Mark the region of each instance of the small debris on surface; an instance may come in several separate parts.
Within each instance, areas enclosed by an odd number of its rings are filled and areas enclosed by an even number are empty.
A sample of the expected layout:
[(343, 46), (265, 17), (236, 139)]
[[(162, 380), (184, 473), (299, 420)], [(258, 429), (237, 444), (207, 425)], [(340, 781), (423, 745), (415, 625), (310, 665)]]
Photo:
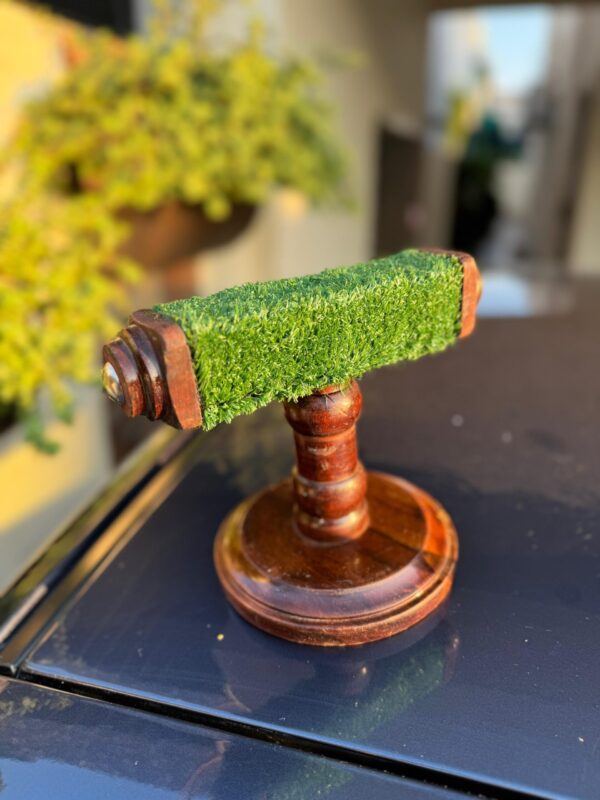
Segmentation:
[(216, 638), (217, 638), (218, 641), (223, 641), (224, 639), (225, 638), (223, 633), (219, 633)]
[(451, 424), (455, 427), (462, 427), (464, 423), (464, 418), (462, 415), (458, 414), (454, 414), (451, 418)]

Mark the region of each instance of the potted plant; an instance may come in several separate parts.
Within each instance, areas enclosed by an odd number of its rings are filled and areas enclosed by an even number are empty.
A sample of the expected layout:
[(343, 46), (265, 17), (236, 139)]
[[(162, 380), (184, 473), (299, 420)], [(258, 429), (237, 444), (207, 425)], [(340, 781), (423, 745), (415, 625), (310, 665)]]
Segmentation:
[(132, 223), (124, 251), (150, 267), (163, 267), (202, 250), (228, 241), (249, 223), (254, 209), (264, 202), (274, 187), (296, 188), (313, 203), (346, 202), (345, 161), (332, 130), (330, 111), (321, 96), (318, 71), (307, 61), (269, 53), (261, 23), (252, 20), (242, 41), (224, 48), (209, 45), (207, 23), (219, 5), (201, 0), (157, 3), (149, 33), (122, 39), (105, 32), (72, 32), (64, 45), (72, 67), (60, 85), (28, 107), (10, 153), (21, 160), (26, 180), (42, 190), (96, 196), (107, 214), (116, 215)]
[(0, 406), (5, 426), (16, 418), (24, 421), (28, 438), (47, 450), (54, 447), (45, 436), (39, 412), (40, 397), (47, 396), (55, 413), (67, 418), (71, 383), (89, 379), (95, 371), (98, 337), (120, 327), (113, 315), (134, 276), (133, 261), (152, 267), (169, 267), (205, 248), (224, 243), (241, 231), (275, 186), (296, 189), (314, 203), (347, 203), (345, 160), (332, 131), (330, 113), (320, 91), (318, 70), (305, 60), (271, 54), (260, 23), (252, 20), (240, 42), (222, 48), (209, 44), (207, 25), (220, 4), (206, 0), (157, 0), (153, 24), (147, 34), (120, 38), (112, 34), (56, 24), (69, 67), (60, 83), (25, 107), (20, 125), (0, 160), (0, 179), (13, 187), (0, 211)]

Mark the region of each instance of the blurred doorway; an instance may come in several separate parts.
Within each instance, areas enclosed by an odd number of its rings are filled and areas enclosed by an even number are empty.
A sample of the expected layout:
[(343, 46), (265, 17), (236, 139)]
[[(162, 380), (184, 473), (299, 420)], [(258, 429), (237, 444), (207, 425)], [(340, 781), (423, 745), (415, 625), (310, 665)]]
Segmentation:
[(385, 127), (380, 133), (379, 143), (378, 188), (375, 250), (377, 255), (381, 256), (393, 253), (415, 244), (415, 240), (418, 236), (419, 194), (419, 180), (421, 161), (421, 143), (419, 138)]
[[(482, 6), (432, 13), (428, 21), (425, 161), (442, 165), (447, 180), (440, 184), (439, 169), (424, 169), (424, 187), (429, 229), (442, 234), (444, 245), (473, 252), (484, 269), (500, 269), (520, 274), (562, 274), (568, 272), (600, 272), (600, 233), (591, 220), (600, 216), (600, 138), (595, 120), (600, 114), (600, 4)], [(439, 192), (447, 192), (446, 202), (440, 202)], [(597, 175), (593, 186), (590, 175)]]
[(42, 4), (35, 0), (49, 10), (68, 18), (87, 25), (109, 28), (120, 34), (126, 34), (132, 32), (134, 25), (134, 17), (133, 0), (87, 0), (83, 2), (79, 0), (46, 0)]

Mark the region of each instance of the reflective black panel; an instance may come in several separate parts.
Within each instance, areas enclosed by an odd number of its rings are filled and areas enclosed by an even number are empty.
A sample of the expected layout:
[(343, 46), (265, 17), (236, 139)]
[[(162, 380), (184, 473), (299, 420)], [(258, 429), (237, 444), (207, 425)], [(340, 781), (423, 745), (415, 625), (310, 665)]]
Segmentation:
[(332, 800), (362, 800), (366, 798), (420, 800), (456, 800), (460, 795), (438, 789), (430, 789), (389, 776), (263, 742), (210, 730), (204, 727), (159, 717), (13, 681), (1, 680), (0, 685), (0, 789), (4, 800), (92, 800), (103, 798), (135, 800), (210, 798), (214, 800), (259, 800), (263, 798), (306, 800), (322, 797)]
[(598, 291), (587, 286), (576, 309), (564, 318), (483, 322), (474, 336), (446, 354), (372, 374), (363, 381), (364, 413), (359, 428), (365, 465), (404, 475), (434, 494), (454, 516), (462, 547), (456, 583), (445, 617), (434, 627), (359, 649), (315, 650), (273, 639), (242, 622), (224, 601), (213, 570), (210, 544), (220, 521), (243, 496), (285, 474), (291, 462), (291, 439), (279, 409), (272, 408), (200, 437), (197, 464), (181, 484), (71, 609), (26, 666), (35, 675), (90, 684), (303, 735), (407, 762), (432, 766), (504, 785), (526, 787), (550, 797), (565, 796), (597, 800), (600, 775), (597, 750), (600, 686), (600, 513), (598, 420), (600, 391)]

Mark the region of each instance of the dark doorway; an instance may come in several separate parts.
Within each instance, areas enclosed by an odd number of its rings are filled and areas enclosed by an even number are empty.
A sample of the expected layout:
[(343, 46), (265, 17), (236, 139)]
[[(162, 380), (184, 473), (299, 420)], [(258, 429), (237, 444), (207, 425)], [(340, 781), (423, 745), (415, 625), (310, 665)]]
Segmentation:
[(90, 26), (97, 26), (109, 28), (120, 34), (126, 34), (132, 32), (134, 22), (132, 4), (132, 0), (84, 0), (49, 0), (40, 4), (58, 14)]
[(379, 153), (378, 202), (375, 249), (378, 256), (393, 253), (415, 244), (418, 238), (419, 210), (418, 198), (419, 192), (419, 177), (421, 154), (421, 145), (418, 140), (405, 134), (383, 129), (380, 135)]

